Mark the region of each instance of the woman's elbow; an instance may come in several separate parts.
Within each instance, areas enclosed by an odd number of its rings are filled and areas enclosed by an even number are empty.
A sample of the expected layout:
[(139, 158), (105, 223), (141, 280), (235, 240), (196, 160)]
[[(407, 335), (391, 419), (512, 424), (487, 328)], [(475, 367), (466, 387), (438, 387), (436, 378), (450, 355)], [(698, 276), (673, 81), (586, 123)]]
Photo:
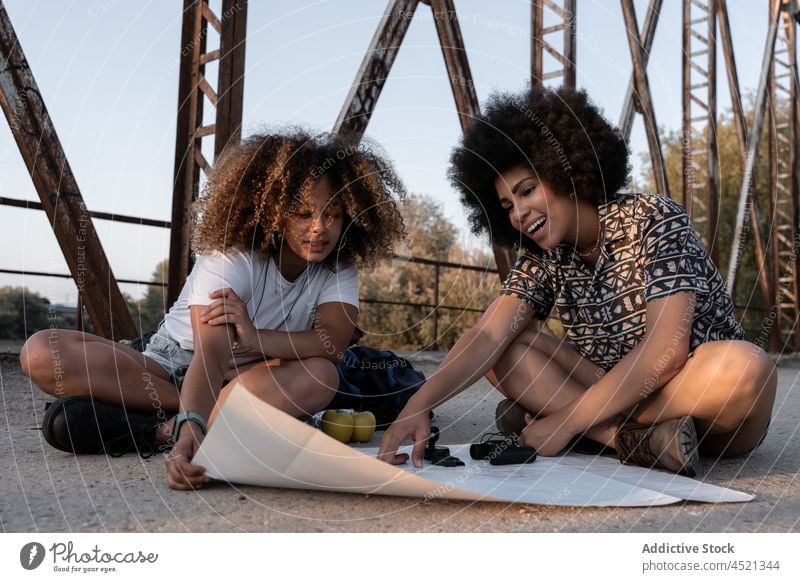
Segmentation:
[(347, 339), (338, 338), (334, 338), (324, 331), (318, 335), (320, 342), (317, 355), (329, 361), (334, 364), (338, 364), (344, 361), (346, 352), (352, 336), (348, 336)]
[(663, 350), (659, 350), (650, 377), (655, 388), (660, 388), (677, 375), (684, 367), (689, 357), (688, 348), (677, 346), (671, 346)]
[(335, 365), (344, 362), (345, 356), (346, 348), (342, 349), (334, 348), (332, 345), (331, 348), (326, 349), (322, 357), (326, 359)]

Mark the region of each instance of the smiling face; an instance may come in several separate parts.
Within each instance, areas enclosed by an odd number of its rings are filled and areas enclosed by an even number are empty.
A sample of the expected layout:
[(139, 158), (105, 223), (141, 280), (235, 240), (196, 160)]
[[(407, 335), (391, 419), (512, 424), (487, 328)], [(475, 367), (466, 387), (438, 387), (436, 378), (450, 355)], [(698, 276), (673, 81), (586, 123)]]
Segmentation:
[(540, 180), (534, 172), (523, 167), (515, 167), (501, 174), (494, 182), (503, 209), (507, 211), (511, 226), (533, 241), (542, 249), (551, 250), (563, 242), (576, 243), (576, 202), (567, 195), (557, 192)]
[(281, 249), (280, 264), (281, 271), (285, 278), (292, 280), (301, 273), (309, 262), (323, 262), (337, 246), (343, 229), (344, 219), (344, 211), (341, 201), (334, 197), (330, 182), (324, 174), (316, 183), (309, 196), (292, 210), (286, 222)]

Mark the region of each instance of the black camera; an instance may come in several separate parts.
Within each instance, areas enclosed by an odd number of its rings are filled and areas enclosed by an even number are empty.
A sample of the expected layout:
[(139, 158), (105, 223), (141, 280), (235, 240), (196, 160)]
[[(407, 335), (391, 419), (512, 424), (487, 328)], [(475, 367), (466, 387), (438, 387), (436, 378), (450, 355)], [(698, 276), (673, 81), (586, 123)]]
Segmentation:
[(470, 446), (470, 457), (475, 460), (488, 460), (491, 465), (502, 465), (532, 463), (538, 455), (534, 448), (519, 445), (515, 436), (507, 433), (493, 433), (485, 436), (480, 443), (475, 443)]
[(431, 434), (427, 446), (424, 450), (424, 459), (435, 465), (445, 467), (451, 467), (464, 466), (464, 462), (456, 457), (450, 455), (449, 448), (436, 446), (439, 436), (439, 430), (436, 426), (431, 426)]

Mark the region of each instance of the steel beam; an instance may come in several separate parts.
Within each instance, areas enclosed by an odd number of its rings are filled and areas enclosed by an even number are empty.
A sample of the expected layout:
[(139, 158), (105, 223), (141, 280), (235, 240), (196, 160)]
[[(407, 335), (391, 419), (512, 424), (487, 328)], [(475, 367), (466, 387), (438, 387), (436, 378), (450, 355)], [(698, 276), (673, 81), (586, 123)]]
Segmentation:
[[(184, 0), (181, 41), (176, 142), (173, 190), (172, 227), (171, 233), (167, 300), (170, 305), (177, 299), (192, 265), (190, 243), (192, 216), (192, 205), (199, 195), (200, 171), (207, 172), (212, 165), (205, 157), (202, 150), (203, 138), (214, 136), (214, 157), (218, 156), (227, 144), (240, 140), (243, 102), (247, 0), (223, 0), (221, 16), (216, 14), (209, 8), (208, 0)], [(216, 110), (215, 125), (203, 126), (203, 109), (206, 98)], [(212, 87), (205, 75), (205, 65), (217, 60), (219, 64), (216, 88)], [(219, 34), (219, 49), (207, 51), (209, 25)]]
[[(332, 131), (356, 144), (361, 138), (365, 131), (409, 25), (420, 0), (390, 0), (365, 56)], [(479, 105), (462, 38), (455, 9), (451, 0), (429, 0), (432, 10), (462, 130), (466, 129), (472, 120), (480, 113)], [(514, 255), (505, 249), (494, 247), (494, 254), (501, 280), (513, 266)]]
[(333, 134), (343, 136), (357, 144), (364, 133), (390, 71), (420, 0), (390, 0), (380, 23), (365, 54), (364, 58), (338, 117), (333, 128)]
[(714, 262), (718, 264), (717, 230), (719, 218), (719, 188), (716, 113), (716, 12), (715, 0), (683, 0), (682, 87), (682, 111), (683, 115), (681, 149), (683, 206), (692, 218), (694, 225)]
[[(643, 44), (642, 59), (643, 65), (646, 69), (653, 42), (663, 0), (650, 0), (647, 10), (641, 34), (641, 40)], [(631, 74), (620, 118), (619, 128), (626, 142), (629, 142), (635, 111), (635, 79), (633, 74)]]
[(96, 332), (103, 337), (116, 340), (136, 337), (138, 333), (113, 273), (47, 110), (42, 96), (14, 30), (4, 5), (0, 1), (0, 103), (65, 259)]
[(452, 0), (431, 0), (431, 6), (438, 36), (444, 59), (462, 130), (466, 131), (471, 125), (474, 119), (480, 115), (480, 108), (456, 12)]
[(759, 144), (764, 121), (765, 107), (767, 96), (769, 71), (771, 67), (778, 26), (781, 15), (780, 10), (775, 10), (772, 16), (766, 39), (759, 83), (751, 128), (749, 135), (747, 154), (745, 160), (742, 182), (740, 189), (736, 221), (733, 239), (731, 245), (731, 252), (726, 280), (727, 292), (732, 295), (739, 266), (743, 233), (748, 202), (753, 196)]
[[(797, 46), (797, 23), (800, 18), (800, 9), (796, 0), (784, 2), (784, 11), (783, 16), (787, 27), (791, 27), (791, 50), (790, 73), (791, 95), (790, 100), (792, 129), (791, 162), (791, 189), (792, 211), (793, 237), (792, 243), (793, 257), (792, 257), (796, 298), (795, 308), (795, 317), (800, 316), (800, 172), (798, 154), (798, 141), (800, 141), (800, 79), (798, 75)], [(800, 326), (796, 320), (794, 326), (794, 351), (800, 351)]]
[(223, 0), (223, 9), (221, 21), (219, 70), (218, 79), (218, 94), (219, 98), (216, 115), (214, 149), (216, 159), (227, 144), (240, 142), (241, 136), (241, 129), (243, 114), (246, 31), (247, 11), (247, 0)]
[[(534, 87), (542, 85), (546, 80), (560, 78), (562, 85), (572, 88), (576, 88), (576, 0), (563, 0), (560, 5), (553, 0), (532, 0), (531, 5), (531, 83)], [(559, 62), (560, 67), (548, 72), (544, 72), (544, 54), (545, 50)], [(545, 7), (555, 14), (558, 23), (544, 28)], [(546, 37), (554, 35), (562, 32), (561, 50), (548, 41)]]
[[(746, 122), (742, 105), (740, 88), (731, 35), (726, 0), (717, 0), (717, 11), (720, 39), (726, 64), (729, 90), (731, 95), (732, 109), (740, 155), (740, 168), (744, 170), (747, 154), (747, 135)], [(759, 282), (765, 305), (771, 306), (774, 300), (774, 295), (766, 268), (766, 254), (759, 199), (753, 189), (749, 202), (750, 222), (753, 236), (754, 250)], [(736, 288), (735, 283), (731, 293), (735, 298)]]
[(636, 94), (644, 118), (655, 182), (660, 194), (669, 195), (669, 189), (654, 110), (652, 102), (648, 78), (642, 53), (642, 45), (639, 33), (633, 0), (620, 0), (622, 8), (633, 65)]
[(798, 270), (796, 266), (798, 257), (797, 110), (797, 71), (795, 37), (796, 30), (795, 21), (789, 10), (789, 2), (783, 1), (780, 6), (781, 17), (768, 85), (769, 89), (768, 109), (769, 117), (770, 193), (771, 209), (773, 277), (778, 318), (780, 337), (779, 345), (772, 348), (781, 352), (789, 348), (796, 352), (800, 346), (796, 336), (800, 331), (797, 325), (798, 311)]
[(727, 7), (727, 0), (717, 0), (716, 5), (720, 38), (725, 60), (732, 105), (733, 115), (742, 163), (746, 159), (747, 138), (744, 112), (742, 102), (737, 69), (733, 47)]
[(542, 86), (543, 82), (544, 71), (543, 70), (543, 48), (544, 43), (543, 36), (543, 23), (544, 19), (543, 10), (543, 2), (540, 0), (532, 0), (531, 5), (531, 83), (532, 87)]
[(200, 59), (206, 48), (207, 23), (202, 14), (203, 0), (184, 0), (181, 41), (177, 115), (176, 122), (176, 140), (171, 223), (170, 250), (168, 268), (167, 304), (172, 305), (177, 299), (192, 265), (190, 252), (191, 206), (198, 196), (200, 167), (195, 163), (196, 131), (202, 124), (203, 110), (203, 100), (198, 90), (204, 66)]
[[(431, 0), (431, 6), (450, 82), (461, 124), (462, 131), (467, 131), (475, 118), (480, 115), (480, 108), (456, 12), (452, 0)], [(515, 255), (507, 249), (493, 245), (493, 251), (499, 275), (502, 281), (511, 269), (515, 261)]]

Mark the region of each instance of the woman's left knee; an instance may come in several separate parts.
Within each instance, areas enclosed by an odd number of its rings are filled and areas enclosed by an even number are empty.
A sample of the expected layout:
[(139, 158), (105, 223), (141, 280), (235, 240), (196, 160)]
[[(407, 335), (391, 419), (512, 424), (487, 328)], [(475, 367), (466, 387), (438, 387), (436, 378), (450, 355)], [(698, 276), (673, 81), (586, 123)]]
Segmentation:
[(721, 368), (728, 377), (728, 381), (733, 388), (733, 396), (741, 403), (749, 407), (753, 406), (762, 399), (774, 397), (777, 380), (774, 361), (759, 347), (745, 342), (737, 343), (736, 347), (727, 353)]
[(338, 387), (338, 373), (334, 364), (325, 358), (318, 357), (314, 357), (302, 361), (304, 367), (308, 373), (317, 384), (328, 387)]
[(337, 391), (339, 382), (339, 377), (338, 372), (334, 364), (327, 359), (315, 357), (303, 360), (302, 364), (307, 374), (311, 377), (312, 381), (307, 384), (307, 388), (304, 392), (309, 405), (318, 409), (322, 409), (326, 405), (331, 402)]

